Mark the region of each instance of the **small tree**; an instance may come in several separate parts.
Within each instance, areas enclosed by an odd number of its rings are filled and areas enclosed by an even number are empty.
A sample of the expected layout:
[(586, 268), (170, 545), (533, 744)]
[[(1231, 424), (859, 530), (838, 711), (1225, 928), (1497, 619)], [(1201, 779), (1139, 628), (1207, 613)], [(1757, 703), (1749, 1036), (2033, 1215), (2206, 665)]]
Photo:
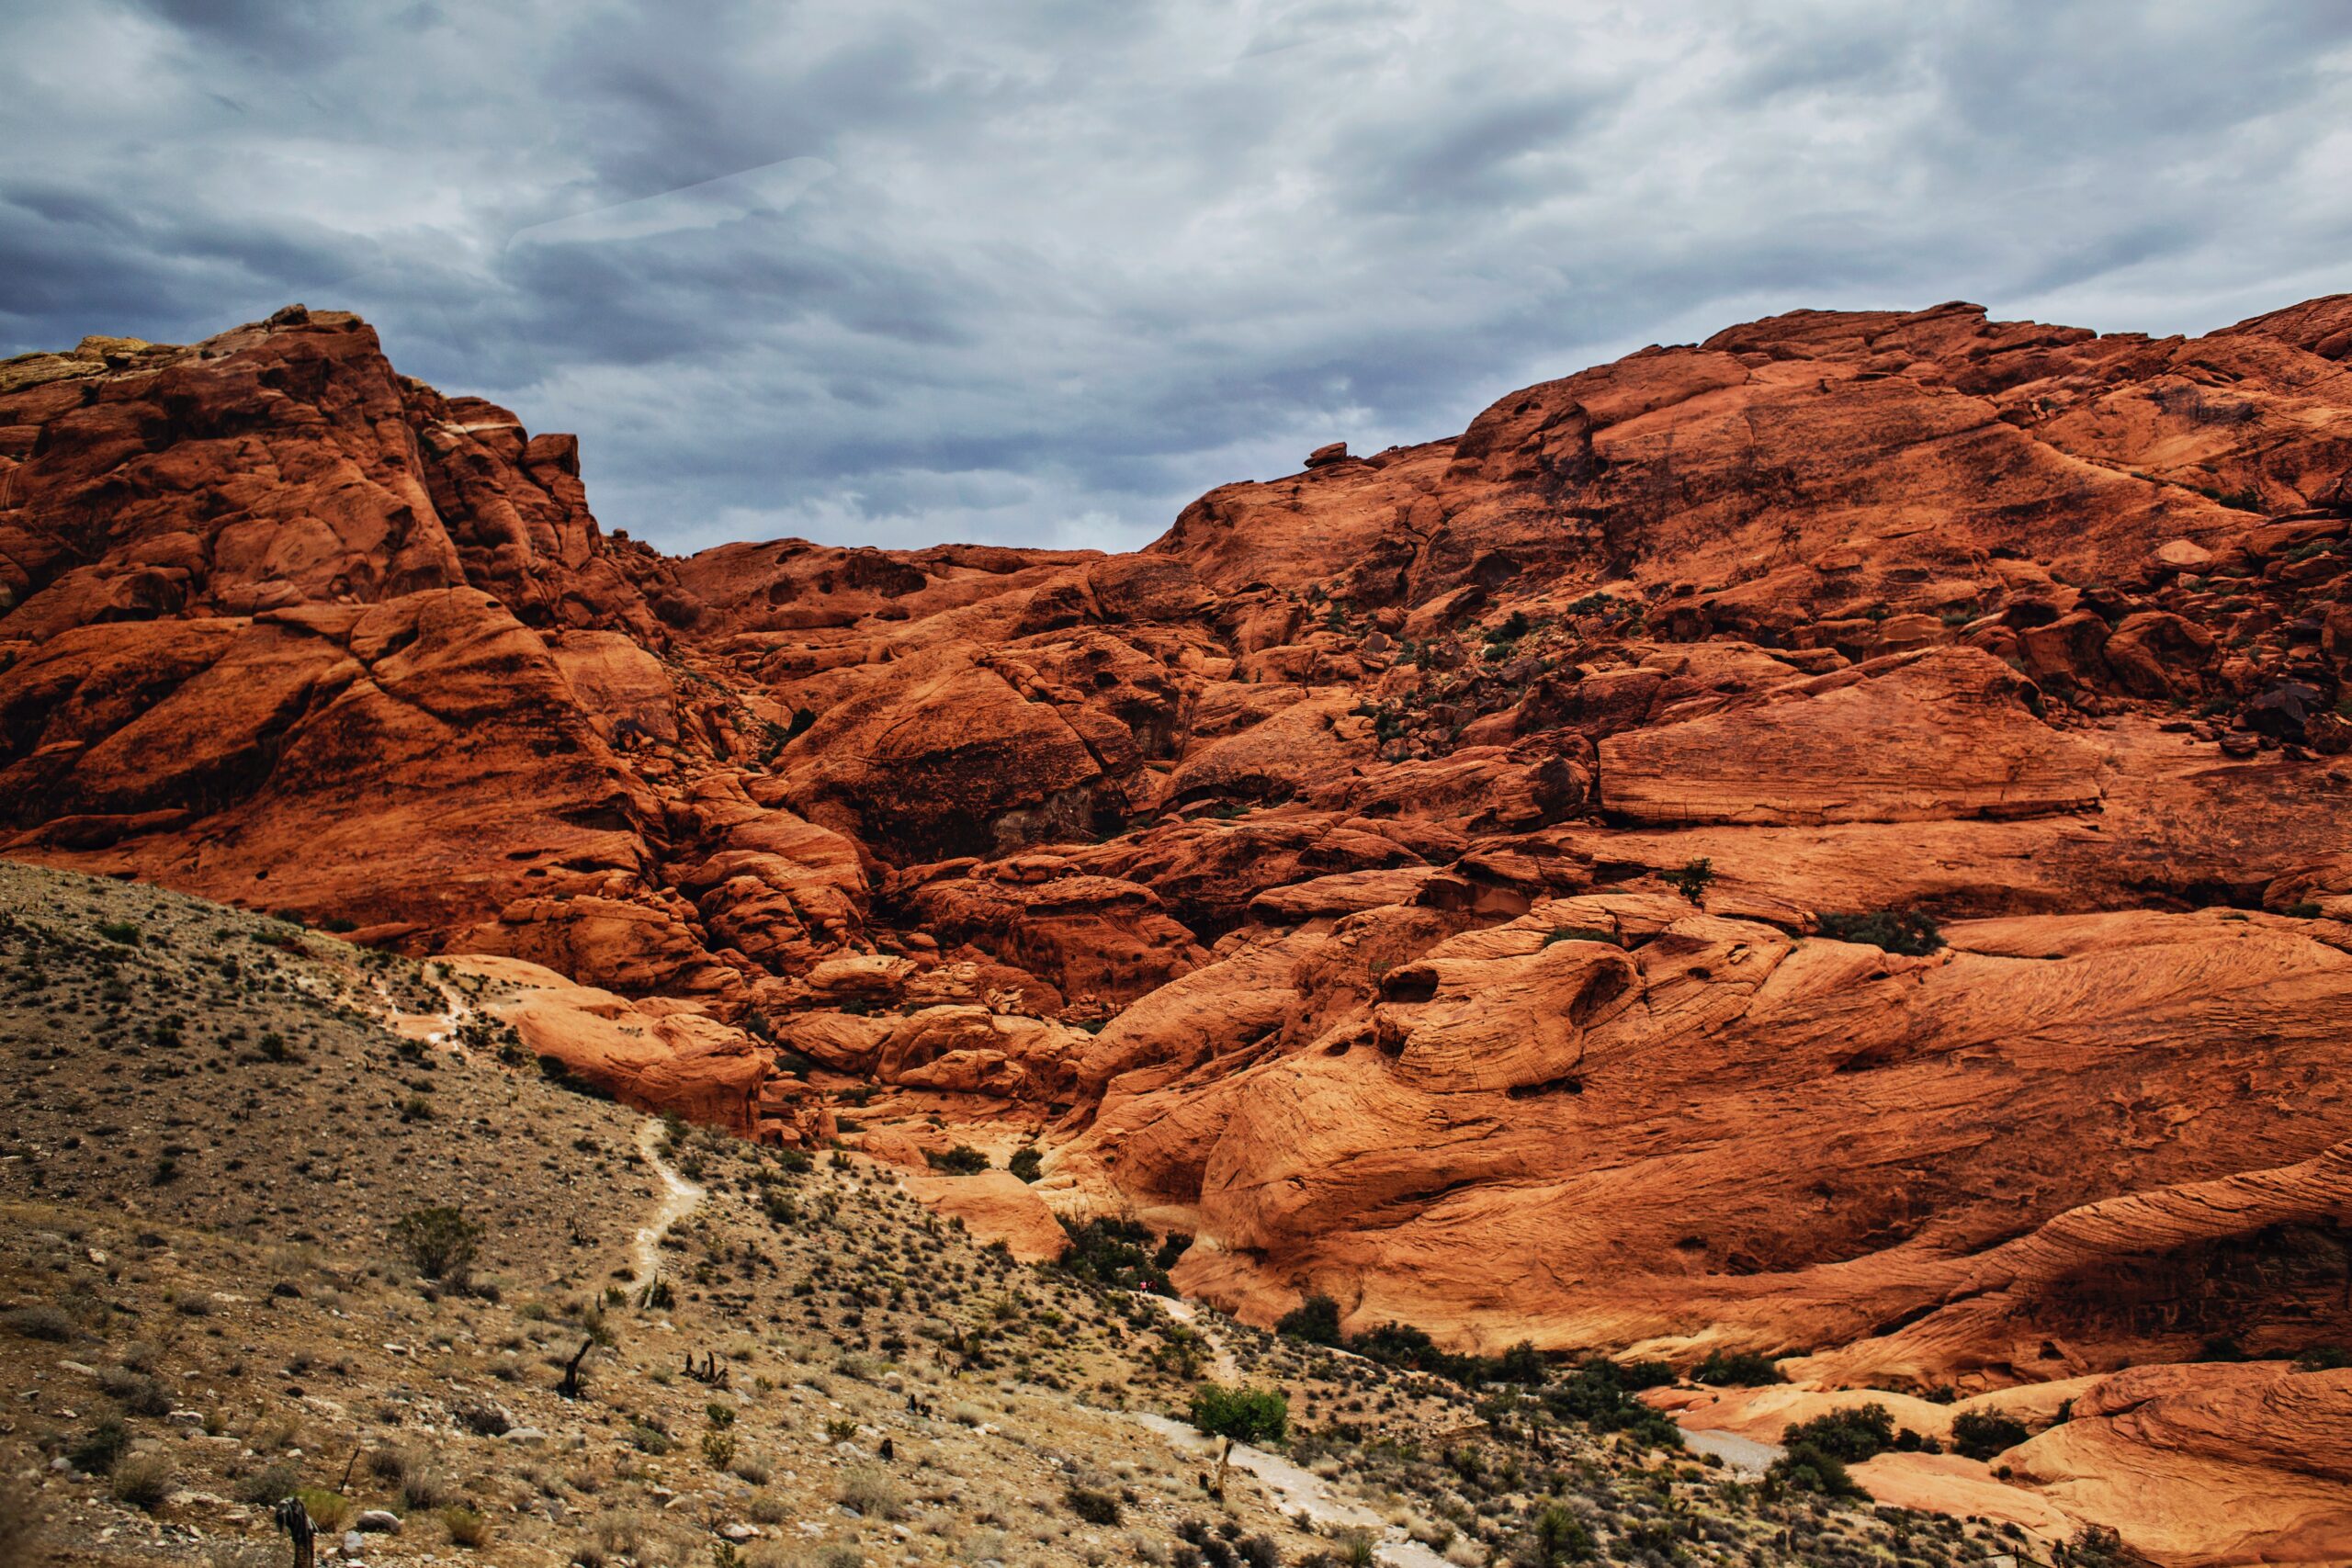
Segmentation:
[(1700, 857), (1689, 861), (1680, 870), (1663, 874), (1661, 879), (1679, 891), (1694, 905), (1702, 904), (1702, 896), (1714, 878), (1711, 858)]
[(1223, 1479), (1235, 1443), (1264, 1444), (1282, 1440), (1287, 1429), (1287, 1397), (1278, 1389), (1256, 1389), (1204, 1382), (1194, 1391), (1190, 1408), (1191, 1423), (1204, 1434), (1223, 1439), (1218, 1457), (1214, 1491), (1221, 1496)]
[(1042, 1176), (1042, 1154), (1035, 1145), (1026, 1145), (1016, 1151), (1008, 1161), (1008, 1170), (1023, 1182), (1034, 1183)]
[(467, 1279), (485, 1229), (455, 1207), (442, 1206), (414, 1210), (402, 1216), (391, 1231), (392, 1241), (425, 1278), (460, 1284)]

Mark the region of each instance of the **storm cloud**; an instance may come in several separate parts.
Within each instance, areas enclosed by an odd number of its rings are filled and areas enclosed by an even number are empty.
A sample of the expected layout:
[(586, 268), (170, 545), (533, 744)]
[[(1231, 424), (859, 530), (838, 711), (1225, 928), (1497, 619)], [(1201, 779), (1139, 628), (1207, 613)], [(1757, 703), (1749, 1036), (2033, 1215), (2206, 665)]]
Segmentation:
[(1328, 439), (1366, 449), (1453, 433), (1500, 392), (1633, 349), (1796, 306), (1915, 308), (1951, 299), (2108, 330), (2199, 332), (2352, 281), (2352, 12), (2332, 5), (1807, 4), (1475, 6), (1380, 0), (1180, 6), (918, 6), (870, 0), (648, 6), (119, 2), (10, 7), (0, 35), (0, 353), (59, 347), (94, 332), (186, 342), (298, 300), (365, 313), (403, 371), (513, 406), (532, 428), (576, 430), (599, 516), (674, 550), (780, 534), (899, 546), (957, 539), (1118, 548), (1144, 543), (1210, 484), (1283, 472)]

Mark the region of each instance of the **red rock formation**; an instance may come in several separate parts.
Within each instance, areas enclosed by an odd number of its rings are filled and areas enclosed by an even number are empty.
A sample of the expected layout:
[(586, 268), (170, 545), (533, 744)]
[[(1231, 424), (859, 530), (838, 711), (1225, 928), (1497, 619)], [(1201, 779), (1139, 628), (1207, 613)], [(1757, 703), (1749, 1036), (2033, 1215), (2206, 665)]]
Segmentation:
[[(1037, 1209), (1130, 1212), (1198, 1237), (1179, 1279), (1264, 1318), (1311, 1287), (1468, 1345), (1809, 1348), (1815, 1383), (2033, 1383), (2194, 1355), (2216, 1333), (2285, 1353), (2346, 1323), (2345, 1043), (2352, 1018), (2352, 297), (2332, 298), (2188, 342), (1989, 321), (1974, 307), (1775, 317), (1510, 394), (1455, 438), (1357, 457), (1329, 444), (1297, 475), (1211, 491), (1142, 554), (739, 544), (678, 560), (596, 529), (571, 441), (399, 378), (356, 319), (293, 310), (186, 349), (109, 339), (0, 365), (0, 821), (8, 852), (353, 924), (364, 940), (553, 969), (507, 998), (518, 1028), (608, 1091), (774, 1138), (822, 1141), (838, 1092), (862, 1080), (873, 1151), (920, 1156), (929, 1120), (1046, 1134), (1052, 1174), (1006, 1201), (1043, 1248)], [(2185, 1487), (2229, 1449), (2162, 1395), (2038, 1438), (2031, 1506), (2099, 1521), (2141, 1506), (2112, 1488), (2130, 1442), (2162, 1450)], [(2215, 1550), (2311, 1554), (2334, 1525), (2299, 1499), (2334, 1473), (2260, 1450), (2277, 1506)], [(1999, 1478), (1913, 1463), (1899, 1484), (1984, 1502)], [(2212, 1538), (2152, 1525), (2148, 1551), (2192, 1556)]]

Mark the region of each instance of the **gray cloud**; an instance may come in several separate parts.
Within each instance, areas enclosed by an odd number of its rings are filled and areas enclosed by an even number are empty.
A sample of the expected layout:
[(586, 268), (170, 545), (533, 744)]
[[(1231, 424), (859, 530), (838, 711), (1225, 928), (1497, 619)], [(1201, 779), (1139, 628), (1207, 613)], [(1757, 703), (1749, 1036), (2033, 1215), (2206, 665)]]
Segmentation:
[(1368, 447), (1452, 433), (1496, 395), (1653, 341), (1688, 341), (1741, 318), (1797, 306), (1917, 306), (1952, 298), (2108, 330), (2200, 331), (2305, 295), (2344, 288), (2352, 209), (2352, 13), (2303, 3), (2107, 6), (1820, 0), (1768, 8), (1458, 6), (1412, 0), (971, 8), (878, 0), (646, 6), (548, 0), (491, 7), (99, 0), (0, 15), (0, 351), (56, 347), (94, 331), (185, 341), (299, 299), (367, 313), (403, 370), (512, 405), (535, 429), (577, 429), (599, 515), (675, 549), (786, 531), (848, 542), (1136, 545), (1212, 483), (1283, 472), (1328, 438)]

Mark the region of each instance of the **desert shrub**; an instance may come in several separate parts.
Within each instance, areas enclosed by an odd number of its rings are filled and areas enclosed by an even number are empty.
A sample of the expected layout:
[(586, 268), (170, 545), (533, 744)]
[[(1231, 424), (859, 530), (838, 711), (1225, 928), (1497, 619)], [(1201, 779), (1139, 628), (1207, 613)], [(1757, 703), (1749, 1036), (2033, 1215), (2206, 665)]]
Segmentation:
[(0, 1326), (25, 1337), (51, 1342), (64, 1342), (74, 1337), (74, 1326), (72, 1318), (61, 1309), (50, 1304), (34, 1304), (12, 1309), (0, 1315)]
[(2114, 1529), (2086, 1524), (2080, 1527), (2067, 1549), (2065, 1560), (2075, 1568), (2127, 1568), (2145, 1562), (2139, 1555), (2124, 1547), (2119, 1533)]
[(1171, 1235), (1163, 1242), (1156, 1242), (1151, 1231), (1138, 1223), (1114, 1218), (1094, 1218), (1079, 1224), (1066, 1219), (1061, 1223), (1072, 1244), (1057, 1266), (1071, 1274), (1112, 1287), (1168, 1294), (1167, 1271), (1190, 1244), (1190, 1237)]
[(319, 1531), (329, 1534), (340, 1532), (357, 1513), (356, 1504), (345, 1495), (324, 1487), (305, 1486), (297, 1488), (292, 1495), (301, 1502)]
[(986, 1154), (961, 1144), (944, 1152), (926, 1150), (924, 1156), (930, 1168), (948, 1174), (960, 1175), (975, 1174), (990, 1168)]
[(1805, 1446), (1792, 1446), (1767, 1470), (1768, 1482), (1792, 1491), (1835, 1498), (1864, 1496), (1862, 1489), (1853, 1481), (1840, 1460), (1817, 1449)]
[(1967, 1457), (1982, 1461), (1986, 1460), (2026, 1440), (2030, 1434), (2025, 1427), (2014, 1418), (1990, 1412), (1964, 1411), (1955, 1417), (1952, 1426), (1952, 1438), (1955, 1450)]
[(1754, 1386), (1778, 1383), (1784, 1381), (1774, 1364), (1773, 1359), (1752, 1352), (1731, 1352), (1714, 1351), (1703, 1359), (1692, 1372), (1693, 1381), (1713, 1385)]
[(173, 1466), (168, 1457), (159, 1452), (125, 1457), (114, 1467), (109, 1490), (115, 1500), (150, 1512), (160, 1505), (172, 1490)]
[(1904, 955), (1923, 956), (1946, 945), (1932, 917), (1915, 911), (1879, 911), (1860, 913), (1824, 913), (1817, 918), (1819, 934), (1830, 940), (1877, 946), (1883, 950)]
[(1613, 947), (1622, 946), (1619, 937), (1614, 931), (1594, 928), (1571, 927), (1555, 929), (1547, 933), (1544, 943), (1545, 947), (1560, 942), (1574, 941), (1603, 943)]
[(1023, 1182), (1035, 1182), (1042, 1176), (1042, 1153), (1031, 1145), (1017, 1150), (1008, 1160), (1008, 1170)]
[(705, 1434), (700, 1440), (700, 1449), (706, 1462), (714, 1470), (725, 1472), (733, 1464), (736, 1455), (736, 1439), (731, 1434), (722, 1431), (712, 1431)]
[(1788, 1448), (1811, 1447), (1847, 1463), (1862, 1462), (1895, 1446), (1895, 1436), (1892, 1416), (1883, 1405), (1873, 1403), (1857, 1408), (1831, 1412), (1788, 1427), (1781, 1441)]
[(1450, 1352), (1436, 1345), (1426, 1332), (1413, 1325), (1391, 1322), (1348, 1339), (1346, 1348), (1356, 1354), (1390, 1366), (1423, 1371), (1466, 1383), (1481, 1380), (1487, 1364), (1478, 1358)]
[(844, 1470), (836, 1486), (836, 1500), (865, 1517), (896, 1520), (906, 1507), (904, 1492), (895, 1476), (878, 1464), (858, 1464)]
[(469, 1506), (454, 1506), (443, 1509), (438, 1517), (451, 1544), (471, 1549), (479, 1548), (488, 1543), (492, 1534), (491, 1524), (486, 1516)]
[(1326, 1294), (1308, 1294), (1297, 1307), (1280, 1316), (1276, 1325), (1279, 1333), (1314, 1344), (1337, 1347), (1342, 1341), (1339, 1308), (1335, 1299)]
[(2295, 1371), (2302, 1372), (2336, 1370), (2352, 1366), (2352, 1352), (2335, 1345), (2315, 1345), (2308, 1348), (2296, 1358), (2293, 1364)]
[(103, 921), (96, 928), (100, 937), (112, 943), (131, 946), (140, 945), (142, 939), (140, 928), (134, 924), (123, 921)]
[(130, 1415), (154, 1417), (168, 1415), (172, 1407), (172, 1402), (163, 1384), (155, 1378), (123, 1367), (103, 1369), (98, 1379), (100, 1388)]
[(1558, 1419), (1577, 1421), (1598, 1431), (1625, 1432), (1645, 1446), (1673, 1449), (1683, 1446), (1679, 1429), (1670, 1419), (1632, 1396), (1638, 1389), (1656, 1385), (1652, 1376), (1661, 1364), (1641, 1361), (1624, 1367), (1598, 1356), (1586, 1360), (1562, 1382), (1544, 1391), (1544, 1401)]
[(294, 1494), (300, 1483), (300, 1469), (290, 1461), (279, 1461), (271, 1463), (237, 1481), (233, 1493), (239, 1502), (253, 1506), (269, 1506)]
[(643, 1420), (633, 1423), (630, 1434), (630, 1442), (639, 1451), (658, 1457), (670, 1453), (674, 1447), (674, 1441), (667, 1433)]
[(1497, 1360), (1493, 1369), (1493, 1381), (1538, 1387), (1546, 1381), (1545, 1362), (1530, 1340), (1522, 1340), (1508, 1348)]
[(66, 1457), (74, 1468), (91, 1474), (110, 1474), (127, 1452), (130, 1441), (129, 1434), (120, 1420), (110, 1417), (100, 1421), (78, 1442), (67, 1451)]
[(1122, 1521), (1121, 1501), (1109, 1492), (1072, 1483), (1066, 1491), (1065, 1500), (1071, 1512), (1083, 1521), (1099, 1526), (1116, 1526)]
[(1564, 1504), (1550, 1501), (1536, 1510), (1530, 1523), (1530, 1558), (1536, 1568), (1555, 1568), (1559, 1563), (1590, 1560), (1597, 1552), (1597, 1542), (1589, 1526)]
[(477, 1403), (469, 1403), (459, 1406), (452, 1413), (458, 1424), (476, 1436), (489, 1438), (500, 1437), (511, 1428), (512, 1424), (504, 1412), (492, 1405)]
[(2304, 901), (2287, 905), (2280, 912), (2287, 917), (2301, 919), (2312, 919), (2320, 918), (2323, 908), (2316, 902)]
[(401, 1479), (397, 1495), (403, 1512), (426, 1513), (448, 1505), (454, 1500), (455, 1492), (443, 1472), (428, 1464), (411, 1462)]
[(484, 1235), (483, 1227), (453, 1206), (420, 1208), (402, 1216), (392, 1228), (392, 1242), (421, 1273), (429, 1279), (461, 1281), (469, 1269)]

